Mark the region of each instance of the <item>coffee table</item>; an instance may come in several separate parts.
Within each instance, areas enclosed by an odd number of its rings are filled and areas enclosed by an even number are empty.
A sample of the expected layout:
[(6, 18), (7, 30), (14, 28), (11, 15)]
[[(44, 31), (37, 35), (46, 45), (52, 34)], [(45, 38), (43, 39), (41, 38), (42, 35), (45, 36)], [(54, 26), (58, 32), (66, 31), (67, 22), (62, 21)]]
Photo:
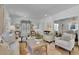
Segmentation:
[[(41, 55), (43, 51), (44, 52), (45, 52), (46, 55), (47, 53), (47, 44), (42, 41), (37, 41), (33, 39), (31, 40), (32, 39), (28, 40), (27, 41), (28, 48), (30, 52), (32, 55), (35, 54)], [(36, 53), (37, 52), (39, 53)]]

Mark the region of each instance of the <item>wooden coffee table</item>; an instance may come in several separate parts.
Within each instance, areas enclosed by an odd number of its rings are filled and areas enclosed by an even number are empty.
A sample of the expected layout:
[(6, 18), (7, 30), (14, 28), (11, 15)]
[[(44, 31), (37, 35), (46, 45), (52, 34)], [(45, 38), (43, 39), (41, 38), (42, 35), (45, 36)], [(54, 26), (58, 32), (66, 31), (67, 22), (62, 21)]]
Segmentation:
[(41, 41), (39, 42), (34, 41), (36, 40), (31, 40), (26, 42), (29, 42), (27, 43), (31, 50), (31, 54), (35, 54), (35, 52), (40, 52), (37, 54), (42, 54), (40, 53), (45, 52), (46, 55), (47, 53), (47, 44)]
[(34, 53), (36, 51), (40, 52), (37, 54), (47, 54), (45, 55), (49, 54), (47, 52), (47, 44), (39, 43), (41, 44), (37, 44), (32, 47), (33, 49), (32, 53), (33, 52)]

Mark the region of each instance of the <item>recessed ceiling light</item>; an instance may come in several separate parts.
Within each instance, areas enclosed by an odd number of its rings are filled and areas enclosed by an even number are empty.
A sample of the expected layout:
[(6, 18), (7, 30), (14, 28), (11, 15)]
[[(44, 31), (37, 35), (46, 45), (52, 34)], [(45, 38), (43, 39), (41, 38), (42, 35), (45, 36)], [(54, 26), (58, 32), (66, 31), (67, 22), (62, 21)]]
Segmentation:
[(47, 14), (43, 15), (46, 16), (47, 16)]
[(28, 16), (23, 16), (26, 18)]

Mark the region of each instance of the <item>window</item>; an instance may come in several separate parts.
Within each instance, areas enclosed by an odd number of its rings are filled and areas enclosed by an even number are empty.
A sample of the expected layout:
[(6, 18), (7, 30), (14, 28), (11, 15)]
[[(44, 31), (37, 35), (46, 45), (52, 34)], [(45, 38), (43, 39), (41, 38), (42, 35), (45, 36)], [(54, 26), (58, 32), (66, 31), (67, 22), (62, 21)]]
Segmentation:
[(69, 24), (69, 28), (70, 30), (74, 30), (74, 31), (78, 30), (78, 24)]
[(75, 23), (74, 25), (73, 23), (70, 27), (70, 29), (76, 29)]
[(54, 31), (58, 31), (59, 24), (54, 24)]

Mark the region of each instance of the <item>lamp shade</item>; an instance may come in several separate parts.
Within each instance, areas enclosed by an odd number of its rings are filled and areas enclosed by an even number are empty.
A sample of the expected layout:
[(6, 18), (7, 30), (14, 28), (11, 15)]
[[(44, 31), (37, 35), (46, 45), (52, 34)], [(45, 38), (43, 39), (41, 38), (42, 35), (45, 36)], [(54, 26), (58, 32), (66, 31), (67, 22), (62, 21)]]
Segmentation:
[(11, 25), (9, 29), (15, 31), (15, 26), (13, 25)]

